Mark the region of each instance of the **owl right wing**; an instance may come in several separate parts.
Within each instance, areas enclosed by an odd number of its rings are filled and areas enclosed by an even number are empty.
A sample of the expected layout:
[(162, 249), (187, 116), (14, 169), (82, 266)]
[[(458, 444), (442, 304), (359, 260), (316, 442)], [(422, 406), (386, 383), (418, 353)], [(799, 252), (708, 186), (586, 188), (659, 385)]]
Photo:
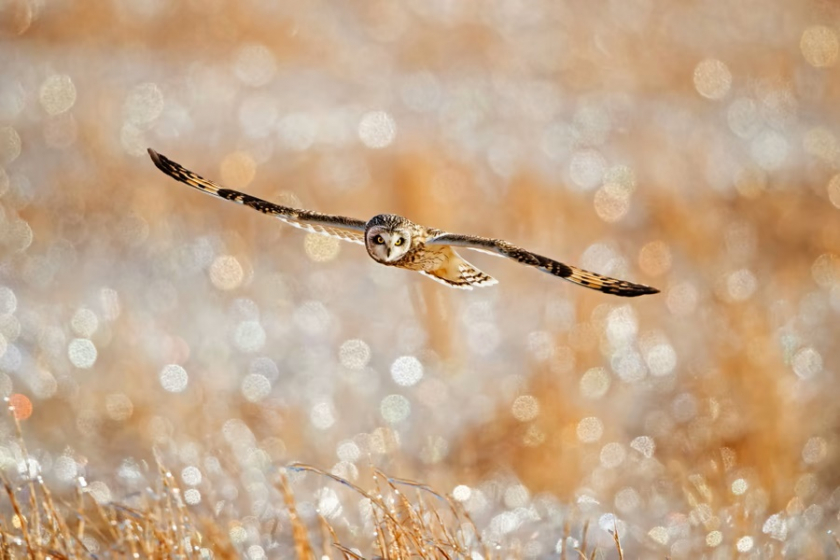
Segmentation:
[(308, 231), (364, 245), (366, 221), (283, 206), (237, 191), (224, 188), (204, 178), (149, 148), (148, 152), (156, 167), (174, 179), (208, 194), (247, 206), (266, 214), (274, 216), (295, 227)]
[(627, 297), (634, 297), (646, 294), (659, 293), (658, 289), (617, 279), (586, 271), (582, 269), (556, 261), (515, 246), (503, 240), (449, 233), (442, 233), (429, 238), (424, 242), (428, 246), (443, 245), (453, 247), (459, 247), (492, 253), (515, 260), (520, 263), (535, 267), (543, 271), (582, 286), (615, 295)]

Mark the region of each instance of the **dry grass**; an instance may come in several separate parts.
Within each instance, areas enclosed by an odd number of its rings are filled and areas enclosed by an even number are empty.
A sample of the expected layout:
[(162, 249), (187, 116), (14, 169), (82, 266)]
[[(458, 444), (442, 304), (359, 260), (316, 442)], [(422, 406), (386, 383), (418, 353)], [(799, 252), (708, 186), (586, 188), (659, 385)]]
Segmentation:
[[(95, 558), (101, 555), (116, 557), (168, 557), (191, 558), (205, 557), (206, 549), (202, 548), (202, 535), (193, 516), (187, 509), (172, 475), (159, 461), (155, 488), (150, 488), (140, 499), (137, 506), (129, 506), (116, 503), (100, 503), (85, 488), (83, 482), (76, 486), (75, 496), (55, 497), (41, 476), (20, 476), (15, 482), (2, 475), (2, 481), (11, 507), (0, 520), (0, 553), (3, 558)], [(10, 407), (17, 432), (24, 465), (29, 465), (30, 460), (14, 409)]]
[[(371, 489), (366, 489), (344, 478), (310, 465), (295, 464), (277, 474), (276, 486), (282, 496), (289, 522), (285, 535), (273, 530), (273, 537), (290, 540), (296, 558), (393, 559), (418, 558), (426, 559), (474, 557), (476, 552), (486, 559), (520, 557), (519, 551), (483, 541), (480, 531), (460, 503), (419, 482), (394, 478), (375, 468), (371, 468)], [(39, 559), (60, 558), (238, 558), (241, 552), (231, 542), (221, 516), (202, 516), (186, 506), (174, 476), (158, 458), (154, 488), (150, 488), (141, 496), (131, 496), (131, 506), (115, 502), (102, 503), (86, 490), (82, 481), (76, 486), (75, 495), (56, 497), (42, 477), (21, 474), (14, 481), (0, 474), (9, 505), (0, 514), (0, 559), (21, 558)], [(368, 505), (372, 530), (366, 535), (340, 538), (341, 531), (319, 512), (316, 527), (309, 526), (298, 513), (298, 504), (286, 473), (310, 473), (329, 479), (352, 491)], [(574, 557), (593, 560), (599, 554), (597, 547), (587, 551), (588, 523), (584, 523), (579, 548), (574, 549)], [(10, 407), (25, 465), (30, 462), (19, 423)], [(618, 531), (613, 535), (619, 560), (624, 558)], [(568, 522), (564, 528), (563, 542), (567, 541), (570, 532)], [(569, 558), (565, 546), (558, 556), (562, 559)]]

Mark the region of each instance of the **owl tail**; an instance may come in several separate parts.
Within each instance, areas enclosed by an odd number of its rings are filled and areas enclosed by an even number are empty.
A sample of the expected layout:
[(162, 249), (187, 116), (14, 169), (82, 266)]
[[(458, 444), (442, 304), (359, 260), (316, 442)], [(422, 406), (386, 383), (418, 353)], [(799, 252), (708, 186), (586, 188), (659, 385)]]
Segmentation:
[(445, 284), (451, 287), (470, 290), (474, 287), (490, 286), (497, 283), (497, 280), (478, 269), (455, 252), (450, 249), (451, 254), (441, 267), (430, 271), (420, 271), (425, 275), (437, 281)]
[(567, 265), (572, 273), (562, 277), (565, 279), (579, 285), (606, 293), (626, 297), (634, 297), (646, 294), (658, 293), (660, 290), (645, 285), (637, 284), (597, 274), (572, 266)]

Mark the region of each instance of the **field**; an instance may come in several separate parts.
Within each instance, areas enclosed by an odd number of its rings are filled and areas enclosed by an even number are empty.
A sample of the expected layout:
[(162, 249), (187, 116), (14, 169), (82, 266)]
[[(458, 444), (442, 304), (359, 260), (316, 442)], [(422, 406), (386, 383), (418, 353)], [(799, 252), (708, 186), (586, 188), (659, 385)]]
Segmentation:
[[(840, 343), (840, 9), (831, 2), (641, 0), (336, 2), (115, 0), (100, 3), (0, 1), (0, 391), (10, 410), (0, 414), (0, 556), (18, 558), (565, 558), (840, 558)], [(307, 233), (240, 206), (201, 194), (159, 172), (146, 154), (149, 147), (230, 188), (283, 204), (364, 219), (389, 211), (447, 231), (497, 237), (585, 269), (657, 287), (662, 293), (629, 299), (588, 290), (508, 260), (463, 250), (463, 256), (499, 281), (499, 285), (463, 292), (372, 261), (361, 246)]]

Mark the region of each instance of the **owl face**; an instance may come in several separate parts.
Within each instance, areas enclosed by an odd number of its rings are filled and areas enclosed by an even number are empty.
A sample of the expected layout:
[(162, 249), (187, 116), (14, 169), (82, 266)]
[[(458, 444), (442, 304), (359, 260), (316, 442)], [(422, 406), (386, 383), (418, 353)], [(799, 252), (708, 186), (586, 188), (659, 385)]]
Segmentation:
[(400, 260), (409, 250), (411, 246), (411, 233), (409, 228), (401, 226), (373, 226), (369, 228), (366, 233), (366, 247), (371, 257), (375, 260), (382, 263), (392, 263)]

